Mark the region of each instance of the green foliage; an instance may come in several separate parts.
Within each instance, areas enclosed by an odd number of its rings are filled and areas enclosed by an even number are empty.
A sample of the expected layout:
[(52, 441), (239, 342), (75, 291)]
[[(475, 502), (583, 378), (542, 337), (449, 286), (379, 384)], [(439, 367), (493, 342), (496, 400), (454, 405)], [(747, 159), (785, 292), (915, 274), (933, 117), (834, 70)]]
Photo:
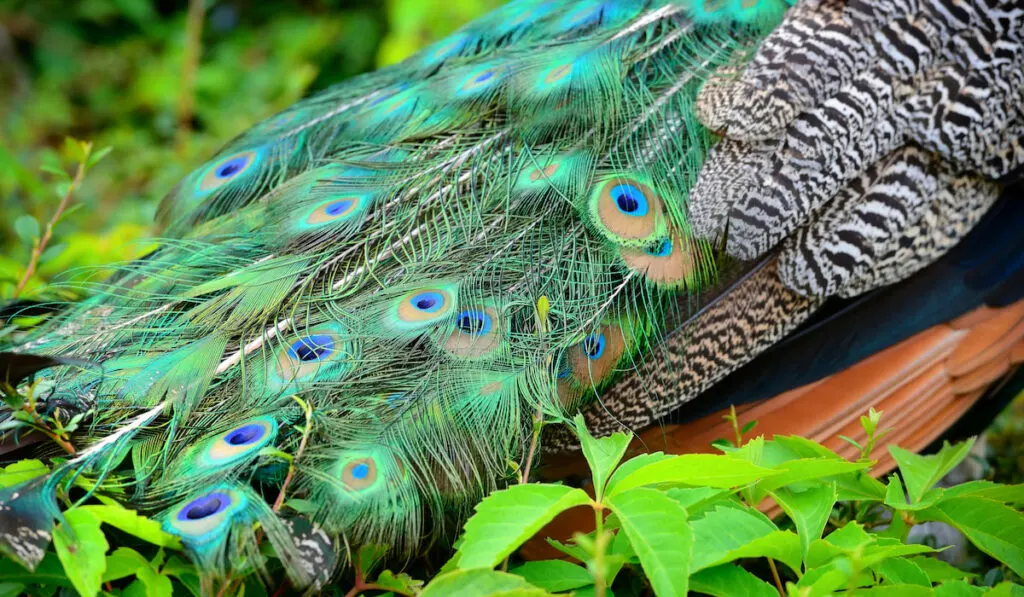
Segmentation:
[[(595, 440), (577, 420), (580, 441), (596, 482), (594, 498), (582, 490), (558, 484), (522, 483), (491, 494), (477, 506), (450, 560), (430, 582), (422, 582), (405, 572), (377, 571), (387, 559), (386, 546), (364, 545), (357, 554), (354, 592), (412, 596), (453, 595), (492, 595), (538, 597), (554, 594), (683, 596), (695, 592), (712, 596), (779, 595), (810, 597), (834, 595), (1015, 596), (1024, 586), (1007, 581), (1024, 573), (1024, 517), (1018, 508), (1024, 501), (1024, 486), (977, 481), (947, 488), (935, 487), (939, 480), (966, 457), (971, 443), (947, 445), (936, 454), (921, 457), (890, 446), (901, 467), (882, 490), (852, 503), (836, 502), (842, 487), (870, 487), (860, 479), (869, 475), (871, 461), (850, 463), (811, 441), (794, 437), (759, 438), (722, 447), (726, 454), (675, 456), (647, 453), (621, 463), (630, 436), (622, 434)], [(152, 595), (199, 594), (198, 572), (176, 552), (181, 545), (154, 522), (110, 500), (111, 482), (100, 486), (91, 502), (69, 509), (55, 531), (53, 547), (33, 574), (9, 560), (0, 560), (0, 594), (50, 595), (72, 586), (81, 595)], [(494, 570), (557, 515), (577, 506), (587, 506), (595, 512), (595, 531), (576, 534), (570, 544), (551, 543), (576, 559), (525, 562), (506, 572)], [(930, 520), (955, 526), (977, 549), (999, 562), (984, 578), (937, 559), (933, 547), (905, 542), (911, 527)], [(39, 460), (25, 460), (2, 469), (0, 485), (8, 486), (34, 478), (48, 470)], [(260, 579), (253, 573), (236, 581), (237, 590), (261, 593)], [(773, 499), (786, 514), (773, 521), (760, 512)]]
[[(80, 292), (75, 283), (49, 287), (43, 296), (44, 282), (56, 280), (76, 282), (96, 273), (90, 269), (143, 255), (151, 245), (143, 240), (160, 232), (151, 228), (157, 202), (182, 178), (232, 137), (310, 93), (379, 65), (398, 61), (471, 19), (502, 3), (498, 0), (320, 0), (248, 2), (225, 0), (192, 0), (205, 8), (194, 62), (186, 48), (189, 0), (83, 0), (15, 0), (0, 3), (0, 172), (0, 208), (8, 224), (0, 227), (0, 300), (10, 298), (29, 261), (33, 246), (67, 189), (68, 169), (79, 162), (64, 144), (65, 137), (89, 138), (98, 147), (112, 147), (111, 157), (95, 164), (104, 152), (93, 153), (95, 171), (74, 192), (73, 209), (65, 213), (23, 294), (26, 298), (76, 298)], [(195, 84), (182, 84), (189, 76)]]

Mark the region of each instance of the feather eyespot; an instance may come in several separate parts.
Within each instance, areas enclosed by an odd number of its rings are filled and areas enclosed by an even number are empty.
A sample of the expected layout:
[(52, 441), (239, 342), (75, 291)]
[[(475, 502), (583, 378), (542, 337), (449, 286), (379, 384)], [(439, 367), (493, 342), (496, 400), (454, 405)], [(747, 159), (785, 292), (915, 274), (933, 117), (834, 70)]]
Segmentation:
[(334, 339), (330, 335), (322, 334), (318, 334), (305, 337), (296, 341), (289, 347), (288, 352), (290, 357), (303, 363), (316, 362), (328, 359), (334, 351), (335, 347)]
[(341, 481), (347, 490), (354, 491), (361, 491), (373, 486), (377, 479), (378, 471), (375, 460), (371, 457), (356, 459), (348, 462), (342, 467), (341, 474)]
[(467, 358), (478, 358), (488, 355), (500, 346), (501, 342), (499, 314), (492, 306), (465, 308), (455, 318), (454, 327), (443, 344), (446, 350), (454, 355)]
[(198, 181), (197, 190), (200, 194), (210, 193), (244, 176), (254, 168), (260, 158), (260, 150), (248, 150), (227, 156), (212, 164)]
[(629, 184), (620, 184), (612, 187), (609, 193), (616, 206), (621, 213), (634, 217), (644, 217), (649, 211), (648, 201), (641, 190), (634, 186)]
[(356, 196), (335, 198), (323, 203), (313, 210), (306, 219), (306, 223), (312, 225), (324, 224), (346, 218), (352, 215), (358, 211), (363, 198)]
[(407, 294), (399, 300), (395, 313), (399, 327), (410, 329), (419, 329), (429, 324), (437, 322), (449, 314), (454, 307), (453, 294), (445, 288), (436, 287), (417, 290)]
[(456, 319), (456, 328), (462, 333), (477, 336), (482, 336), (488, 334), (491, 330), (493, 326), (493, 320), (485, 311), (477, 309), (470, 309), (459, 313)]
[(272, 417), (261, 417), (257, 419), (236, 427), (224, 433), (219, 434), (212, 439), (201, 453), (196, 465), (202, 468), (216, 467), (220, 468), (254, 454), (273, 440), (277, 432), (277, 423)]
[(458, 88), (458, 92), (465, 94), (474, 93), (491, 88), (500, 83), (504, 73), (504, 68), (500, 66), (492, 66), (476, 71), (470, 74), (466, 77)]
[(293, 340), (288, 344), (279, 349), (274, 363), (277, 382), (305, 381), (329, 370), (345, 374), (351, 366), (351, 359), (356, 350), (356, 346), (343, 338), (344, 328), (339, 324), (324, 324), (320, 327), (310, 330), (307, 335)]
[(180, 521), (194, 521), (208, 518), (226, 510), (230, 506), (231, 502), (230, 497), (223, 493), (215, 492), (200, 497), (185, 505), (179, 512), (177, 518)]
[(694, 254), (694, 243), (686, 241), (679, 232), (673, 231), (669, 237), (663, 238), (641, 249), (626, 247), (620, 248), (620, 255), (628, 267), (643, 274), (647, 280), (659, 286), (676, 287), (685, 285), (698, 269)]
[(193, 545), (200, 545), (222, 539), (233, 515), (244, 507), (245, 498), (240, 494), (225, 488), (209, 491), (192, 499), (172, 512), (164, 523), (164, 529), (177, 535)]
[(606, 339), (603, 333), (597, 334), (590, 334), (583, 342), (581, 346), (588, 359), (593, 360), (600, 359), (604, 353), (606, 344)]
[(641, 246), (652, 241), (656, 235), (665, 233), (667, 226), (664, 220), (662, 200), (654, 190), (637, 180), (619, 177), (613, 177), (598, 185), (590, 201), (592, 215), (610, 240), (619, 243)]
[(575, 380), (586, 388), (600, 383), (609, 378), (627, 348), (627, 340), (621, 327), (614, 324), (608, 324), (588, 335), (583, 341), (568, 350), (568, 362)]
[(653, 244), (644, 249), (644, 253), (653, 257), (665, 257), (671, 254), (673, 246), (672, 240), (667, 238), (659, 241), (655, 244)]

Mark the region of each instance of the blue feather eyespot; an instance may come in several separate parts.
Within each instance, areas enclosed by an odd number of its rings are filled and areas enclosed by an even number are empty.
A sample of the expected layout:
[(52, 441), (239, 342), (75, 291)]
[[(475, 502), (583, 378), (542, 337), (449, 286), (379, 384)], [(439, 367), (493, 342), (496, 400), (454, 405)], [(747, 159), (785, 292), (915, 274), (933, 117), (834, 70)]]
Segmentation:
[(491, 353), (501, 345), (501, 337), (498, 333), (500, 325), (498, 313), (492, 306), (466, 308), (456, 315), (452, 331), (444, 342), (445, 349), (455, 355), (467, 358), (476, 358), (485, 356)]
[(195, 463), (199, 468), (220, 468), (255, 454), (274, 439), (278, 429), (276, 421), (270, 417), (260, 417), (254, 420), (218, 435), (207, 441), (206, 448), (201, 451)]
[(504, 67), (500, 66), (490, 66), (481, 70), (477, 70), (471, 73), (463, 79), (458, 89), (458, 93), (463, 94), (470, 94), (480, 92), (484, 90), (492, 88), (500, 83), (504, 73)]
[(200, 497), (185, 505), (178, 513), (177, 518), (180, 521), (192, 521), (201, 520), (217, 514), (227, 509), (231, 503), (231, 499), (228, 495), (219, 492), (215, 492)]
[(206, 194), (214, 191), (236, 180), (240, 179), (253, 170), (261, 157), (261, 150), (247, 150), (224, 157), (212, 164), (198, 181), (197, 190), (200, 194)]
[(634, 186), (629, 184), (620, 184), (611, 189), (610, 194), (620, 212), (635, 217), (641, 217), (647, 214), (649, 209), (647, 199), (641, 190)]
[(343, 465), (341, 472), (341, 481), (347, 490), (354, 491), (361, 491), (373, 486), (377, 479), (378, 475), (378, 471), (376, 461), (371, 457), (367, 457), (349, 461)]
[(412, 297), (411, 302), (414, 308), (422, 312), (429, 313), (435, 313), (445, 305), (447, 298), (442, 293), (434, 291), (428, 291), (416, 295)]
[(622, 328), (614, 324), (606, 324), (586, 336), (583, 341), (573, 346), (568, 352), (568, 359), (574, 378), (585, 387), (602, 382), (610, 377), (626, 349), (626, 339)]
[(591, 334), (585, 339), (581, 345), (584, 353), (588, 359), (593, 360), (599, 359), (605, 353), (606, 339), (603, 333)]
[(233, 431), (226, 436), (224, 441), (228, 444), (234, 446), (246, 445), (251, 444), (259, 440), (265, 433), (265, 427), (254, 424), (248, 424)]
[(456, 319), (456, 327), (461, 333), (479, 336), (485, 335), (489, 333), (493, 326), (493, 322), (490, 316), (482, 310), (471, 309), (460, 312)]
[[(621, 177), (613, 177), (598, 185), (590, 199), (591, 212), (609, 239), (619, 243), (638, 244), (640, 248), (653, 241), (656, 234), (665, 232), (661, 198), (649, 187), (637, 180)], [(642, 245), (636, 241), (646, 241)]]
[(647, 281), (663, 287), (676, 288), (685, 286), (700, 269), (694, 254), (694, 244), (681, 235), (678, 231), (672, 230), (669, 235), (641, 248), (626, 246), (620, 247), (619, 252), (622, 259), (629, 268), (642, 274)]
[(294, 339), (288, 344), (278, 350), (275, 364), (276, 382), (305, 381), (318, 374), (326, 374), (328, 370), (346, 373), (351, 366), (351, 360), (357, 349), (353, 343), (344, 339), (343, 333), (348, 332), (339, 323), (328, 323), (311, 330), (304, 336)]
[(655, 257), (665, 257), (671, 254), (673, 246), (671, 239), (666, 238), (646, 248), (644, 252), (648, 255)]
[(176, 509), (165, 519), (163, 527), (166, 531), (180, 536), (190, 544), (196, 546), (223, 539), (233, 516), (245, 506), (245, 499), (241, 494), (226, 488), (212, 490), (192, 499)]
[(305, 337), (294, 342), (289, 348), (289, 354), (292, 358), (305, 363), (316, 361), (326, 360), (333, 353), (335, 344), (331, 336), (323, 334), (318, 334)]
[(333, 198), (322, 203), (307, 216), (306, 223), (312, 225), (324, 224), (346, 218), (358, 212), (364, 197), (356, 196), (349, 196), (347, 197)]
[(454, 307), (453, 294), (445, 288), (436, 287), (417, 290), (406, 295), (398, 302), (395, 314), (397, 318), (398, 327), (405, 329), (419, 329), (428, 324), (436, 322), (448, 315)]

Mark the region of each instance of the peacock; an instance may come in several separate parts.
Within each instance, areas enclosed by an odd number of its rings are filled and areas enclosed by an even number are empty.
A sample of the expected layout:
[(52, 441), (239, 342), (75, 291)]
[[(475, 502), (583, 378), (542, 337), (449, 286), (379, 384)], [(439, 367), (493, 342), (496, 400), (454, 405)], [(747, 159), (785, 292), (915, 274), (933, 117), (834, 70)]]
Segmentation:
[[(918, 447), (1024, 383), (1014, 372), (1024, 356), (1024, 205), (1018, 196), (1024, 165), (1024, 4), (992, 0), (515, 0), (398, 64), (329, 87), (247, 130), (171, 189), (159, 207), (157, 248), (89, 286), (89, 298), (62, 306), (4, 350), (7, 380), (37, 393), (40, 410), (77, 424), (64, 447), (40, 440), (11, 406), (0, 413), (4, 452), (50, 458), (52, 470), (0, 492), (0, 551), (31, 569), (39, 563), (61, 513), (56, 496), (75, 484), (88, 496), (114, 483), (121, 499), (176, 534), (203, 572), (206, 589), (237, 566), (260, 561), (259, 541), (269, 543), (296, 587), (322, 587), (340, 563), (340, 548), (383, 542), (400, 555), (452, 538), (474, 503), (529, 464), (534, 423), (545, 423), (539, 453), (552, 463), (571, 462), (576, 443), (564, 422), (580, 412), (595, 435), (631, 428), (679, 449), (699, 449), (717, 411), (731, 404), (754, 405), (782, 425), (836, 435), (853, 409), (892, 395), (840, 386), (822, 394), (813, 390), (884, 351), (889, 363), (939, 326), (956, 332), (899, 371), (868, 374), (903, 392), (908, 429), (919, 429)], [(920, 398), (952, 385), (944, 417)], [(945, 378), (905, 388), (927, 368)], [(303, 513), (289, 508), (285, 493), (306, 503)]]

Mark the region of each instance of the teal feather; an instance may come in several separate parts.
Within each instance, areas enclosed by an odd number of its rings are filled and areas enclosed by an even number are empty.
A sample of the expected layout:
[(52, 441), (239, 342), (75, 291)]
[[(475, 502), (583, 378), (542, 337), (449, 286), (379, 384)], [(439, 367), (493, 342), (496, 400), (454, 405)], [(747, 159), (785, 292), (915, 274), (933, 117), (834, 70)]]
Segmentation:
[[(103, 372), (56, 369), (53, 381), (92, 419), (74, 439), (96, 447), (88, 461), (74, 461), (59, 477), (132, 468), (135, 507), (160, 514), (165, 529), (180, 536), (213, 582), (232, 567), (258, 565), (252, 525), (259, 522), (299, 587), (311, 581), (281, 520), (251, 485), (281, 485), (280, 469), (264, 455), (272, 448), (292, 454), (305, 444), (291, 489), (316, 505), (313, 522), (352, 545), (383, 541), (409, 552), (428, 535), (442, 540), (479, 497), (508, 478), (509, 464), (520, 460), (537, 411), (562, 420), (644, 359), (680, 308), (679, 294), (696, 293), (714, 280), (716, 262), (710, 246), (690, 238), (686, 196), (714, 138), (693, 117), (694, 94), (714, 68), (745, 59), (761, 29), (743, 24), (770, 18), (729, 9), (729, 18), (712, 17), (678, 2), (630, 0), (517, 1), (477, 21), (398, 65), (339, 84), (260, 123), (230, 143), (168, 193), (158, 213), (164, 236), (153, 253), (93, 288), (95, 296), (66, 310), (30, 335), (21, 349), (50, 354), (75, 354), (104, 363)], [(293, 394), (312, 409), (307, 430)]]

